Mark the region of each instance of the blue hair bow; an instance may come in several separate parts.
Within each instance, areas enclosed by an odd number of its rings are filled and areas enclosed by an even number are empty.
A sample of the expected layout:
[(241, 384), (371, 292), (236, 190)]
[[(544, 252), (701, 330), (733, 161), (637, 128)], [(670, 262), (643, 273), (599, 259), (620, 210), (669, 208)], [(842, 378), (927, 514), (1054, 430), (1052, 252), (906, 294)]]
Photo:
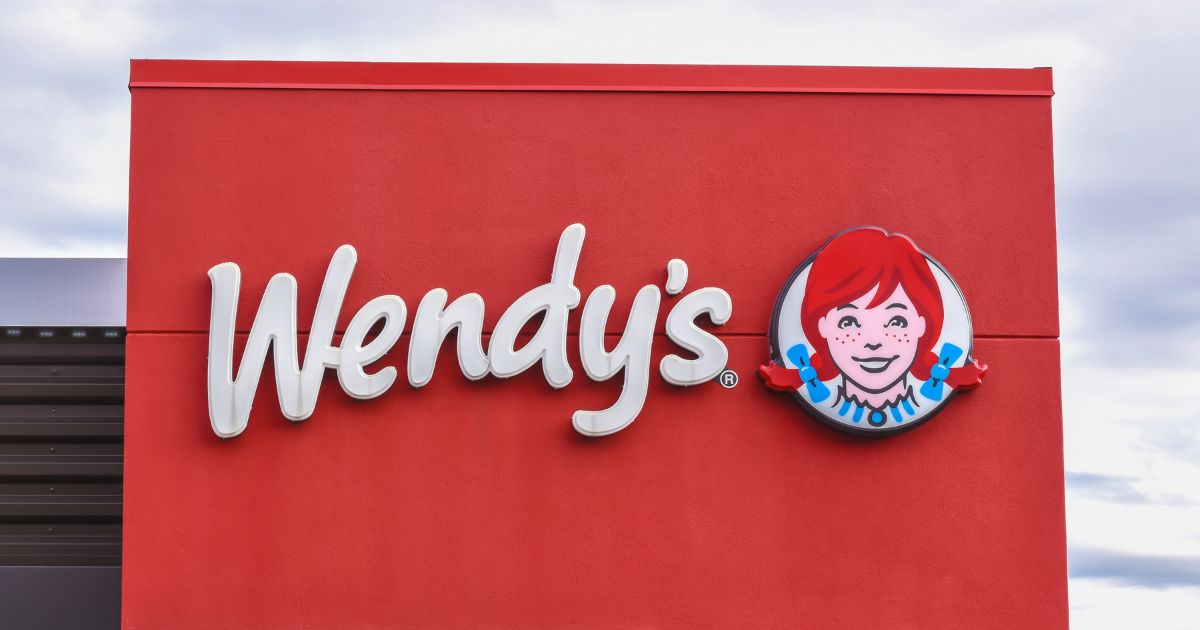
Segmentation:
[(811, 400), (815, 403), (820, 402), (829, 397), (830, 392), (827, 386), (819, 380), (816, 369), (811, 366), (810, 357), (806, 344), (797, 344), (790, 347), (786, 353), (788, 360), (799, 368), (799, 374), (801, 379), (805, 384)]
[(962, 356), (963, 350), (954, 344), (945, 343), (942, 348), (937, 361), (930, 369), (930, 378), (923, 385), (920, 390), (921, 394), (931, 400), (938, 400), (942, 399), (945, 380), (950, 376), (950, 366)]

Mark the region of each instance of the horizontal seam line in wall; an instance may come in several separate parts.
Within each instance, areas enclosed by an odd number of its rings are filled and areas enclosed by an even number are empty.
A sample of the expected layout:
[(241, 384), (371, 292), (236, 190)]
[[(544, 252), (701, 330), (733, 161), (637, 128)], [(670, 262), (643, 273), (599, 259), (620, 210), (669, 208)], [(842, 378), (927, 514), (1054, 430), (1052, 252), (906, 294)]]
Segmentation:
[[(1050, 335), (984, 334), (975, 334), (974, 339), (1012, 339), (1016, 340), (1031, 339), (1059, 340), (1059, 335)], [(207, 336), (209, 331), (183, 330), (132, 330), (127, 332), (127, 336), (144, 335), (198, 335)], [(706, 331), (719, 338), (726, 337), (732, 338), (745, 337), (768, 337), (768, 332), (728, 332), (705, 327)], [(621, 336), (623, 332), (605, 332), (606, 337), (616, 337)], [(570, 331), (567, 336), (575, 338), (579, 335), (578, 331)], [(248, 334), (249, 330), (239, 329), (234, 334)], [(404, 331), (401, 337), (411, 337), (411, 331)], [(655, 337), (663, 337), (666, 333), (655, 331)], [(309, 330), (299, 330), (298, 334), (303, 335), (308, 334)], [(484, 330), (483, 335), (492, 335), (492, 330)], [(338, 335), (344, 334), (344, 330), (338, 330), (333, 334)]]

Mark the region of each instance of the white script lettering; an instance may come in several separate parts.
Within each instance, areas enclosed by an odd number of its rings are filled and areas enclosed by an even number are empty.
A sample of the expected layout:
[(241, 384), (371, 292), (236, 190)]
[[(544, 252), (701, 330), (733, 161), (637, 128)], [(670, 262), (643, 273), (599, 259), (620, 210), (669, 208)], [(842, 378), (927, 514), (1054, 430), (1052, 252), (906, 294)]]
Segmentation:
[[(331, 345), (337, 321), (357, 259), (356, 250), (348, 244), (338, 248), (330, 261), (312, 321), (302, 367), (298, 359), (297, 280), (288, 273), (272, 276), (262, 298), (234, 379), (233, 354), (241, 276), (240, 268), (230, 261), (215, 266), (208, 271), (212, 287), (208, 374), (209, 415), (214, 433), (223, 438), (233, 438), (245, 430), (268, 350), (273, 352), (278, 400), (283, 415), (293, 422), (308, 419), (314, 412), (325, 368), (336, 369), (341, 389), (354, 398), (369, 399), (383, 395), (397, 380), (397, 370), (389, 365), (370, 375), (363, 369), (383, 357), (401, 337), (408, 312), (403, 298), (389, 294), (372, 299), (355, 314), (337, 346)], [(447, 305), (448, 293), (436, 288), (426, 294), (414, 313), (407, 369), (409, 385), (417, 389), (431, 382), (438, 353), (448, 333), (457, 328), (458, 366), (467, 378), (475, 381), (489, 374), (502, 378), (514, 376), (541, 362), (546, 381), (554, 388), (566, 387), (574, 377), (566, 353), (568, 314), (580, 304), (580, 291), (573, 283), (586, 231), (581, 224), (572, 224), (561, 233), (549, 283), (534, 288), (515, 301), (499, 318), (485, 355), (482, 342), (485, 303), (479, 294), (465, 294)], [(624, 370), (624, 390), (612, 406), (601, 411), (576, 411), (571, 422), (579, 433), (590, 436), (610, 435), (632, 424), (643, 407), (648, 393), (652, 342), (662, 296), (657, 286), (647, 285), (638, 290), (622, 335), (611, 353), (604, 348), (605, 329), (617, 290), (605, 284), (593, 290), (584, 307), (579, 333), (580, 355), (584, 371), (592, 380), (605, 381)], [(733, 303), (725, 291), (707, 286), (682, 297), (666, 316), (665, 329), (670, 341), (696, 355), (694, 360), (668, 354), (658, 368), (664, 381), (683, 387), (713, 380), (726, 366), (729, 351), (718, 338), (698, 327), (695, 320), (704, 314), (717, 326), (728, 322)], [(668, 265), (667, 295), (680, 294), (687, 280), (687, 265), (673, 258)], [(515, 348), (520, 330), (537, 315), (543, 316), (535, 333), (520, 349)], [(370, 330), (381, 321), (382, 331), (364, 345)]]

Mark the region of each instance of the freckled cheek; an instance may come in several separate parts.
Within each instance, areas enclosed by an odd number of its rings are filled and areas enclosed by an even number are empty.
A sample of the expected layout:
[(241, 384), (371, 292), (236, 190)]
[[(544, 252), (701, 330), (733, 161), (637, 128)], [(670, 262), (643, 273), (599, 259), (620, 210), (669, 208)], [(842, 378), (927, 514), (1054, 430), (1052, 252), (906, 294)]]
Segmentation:
[(906, 332), (902, 330), (885, 332), (884, 337), (892, 340), (898, 344), (909, 344), (913, 343), (914, 339), (910, 333)]

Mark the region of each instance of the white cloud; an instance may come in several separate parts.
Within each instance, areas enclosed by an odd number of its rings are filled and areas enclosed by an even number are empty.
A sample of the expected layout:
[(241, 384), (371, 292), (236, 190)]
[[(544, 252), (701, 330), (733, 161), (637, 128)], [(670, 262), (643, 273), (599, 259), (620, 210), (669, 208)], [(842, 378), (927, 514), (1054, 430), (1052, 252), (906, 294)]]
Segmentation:
[(6, 16), (0, 23), (0, 34), (31, 53), (47, 53), (52, 51), (63, 57), (81, 55), (120, 56), (126, 53), (131, 43), (142, 40), (152, 28), (141, 10), (144, 3), (115, 1), (98, 2), (81, 0), (54, 0), (17, 2), (6, 8)]
[(1138, 628), (1153, 628), (1157, 630), (1192, 630), (1200, 616), (1200, 592), (1192, 588), (1152, 589), (1144, 588), (1115, 587), (1106, 582), (1089, 580), (1076, 580), (1070, 586), (1071, 626), (1077, 630), (1103, 628), (1121, 629)]

